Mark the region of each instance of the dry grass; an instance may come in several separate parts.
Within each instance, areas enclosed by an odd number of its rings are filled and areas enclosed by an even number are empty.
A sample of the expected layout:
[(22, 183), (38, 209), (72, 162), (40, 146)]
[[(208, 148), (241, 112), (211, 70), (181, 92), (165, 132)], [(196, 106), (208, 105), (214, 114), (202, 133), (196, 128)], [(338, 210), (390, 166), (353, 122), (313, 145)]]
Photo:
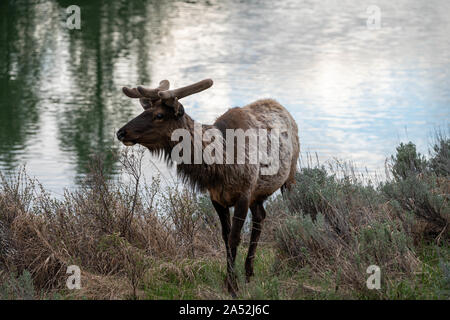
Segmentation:
[(90, 171), (80, 188), (72, 192), (66, 191), (63, 198), (59, 200), (52, 199), (34, 179), (29, 178), (24, 169), (9, 179), (1, 175), (0, 204), (0, 231), (2, 244), (0, 258), (0, 264), (5, 273), (21, 274), (26, 270), (31, 273), (34, 285), (39, 292), (61, 291), (65, 286), (67, 266), (74, 264), (81, 268), (83, 275), (83, 289), (75, 295), (91, 298), (112, 298), (137, 297), (144, 278), (154, 261), (172, 261), (186, 258), (216, 256), (221, 246), (217, 221), (203, 210), (209, 209), (189, 190), (174, 186), (162, 189), (159, 179), (154, 179), (151, 185), (146, 185), (142, 176), (141, 163), (144, 150), (138, 152), (130, 154), (126, 150), (120, 157), (127, 183), (122, 179), (110, 180), (105, 177), (101, 159), (93, 158)]
[[(175, 184), (164, 188), (157, 176), (147, 185), (142, 170), (143, 148), (131, 153), (125, 149), (118, 159), (123, 172), (118, 178), (107, 178), (101, 157), (93, 157), (89, 173), (75, 191), (66, 191), (61, 199), (53, 199), (37, 181), (28, 177), (24, 169), (9, 177), (0, 176), (0, 299), (230, 299), (223, 286), (225, 271), (225, 256), (218, 219), (208, 198)], [(268, 212), (255, 262), (255, 279), (246, 285), (242, 272), (249, 234), (245, 232), (237, 259), (237, 266), (241, 298), (258, 299), (435, 298), (450, 298), (449, 205), (448, 140), (438, 142), (430, 161), (417, 154), (413, 144), (401, 145), (386, 170), (395, 177), (375, 184), (352, 166), (337, 161), (327, 170), (319, 165), (303, 168), (296, 177), (298, 183), (286, 198), (276, 197), (267, 203)], [(368, 290), (366, 286), (368, 265), (378, 265), (382, 272), (382, 290)], [(79, 265), (82, 274), (80, 290), (67, 290), (68, 265)]]

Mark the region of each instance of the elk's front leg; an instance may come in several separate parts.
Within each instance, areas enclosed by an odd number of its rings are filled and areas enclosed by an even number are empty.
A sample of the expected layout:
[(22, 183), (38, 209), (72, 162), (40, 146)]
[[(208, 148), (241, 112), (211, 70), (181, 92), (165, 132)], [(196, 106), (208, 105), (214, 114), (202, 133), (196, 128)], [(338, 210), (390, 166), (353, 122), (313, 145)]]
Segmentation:
[(242, 227), (245, 221), (249, 206), (249, 200), (247, 196), (241, 196), (234, 206), (234, 212), (230, 235), (228, 240), (231, 253), (231, 271), (228, 275), (232, 286), (233, 292), (229, 291), (234, 296), (238, 288), (236, 278), (235, 267), (234, 269), (237, 249), (241, 239), (241, 233)]
[(232, 279), (228, 276), (232, 273), (232, 257), (229, 244), (229, 237), (231, 229), (231, 225), (230, 218), (229, 208), (224, 207), (215, 201), (212, 200), (212, 203), (219, 216), (221, 224), (222, 230), (222, 236), (225, 244), (227, 261), (227, 275), (225, 279), (225, 285), (227, 286), (227, 290), (231, 293), (231, 292), (235, 293), (233, 290), (233, 285), (230, 280)]

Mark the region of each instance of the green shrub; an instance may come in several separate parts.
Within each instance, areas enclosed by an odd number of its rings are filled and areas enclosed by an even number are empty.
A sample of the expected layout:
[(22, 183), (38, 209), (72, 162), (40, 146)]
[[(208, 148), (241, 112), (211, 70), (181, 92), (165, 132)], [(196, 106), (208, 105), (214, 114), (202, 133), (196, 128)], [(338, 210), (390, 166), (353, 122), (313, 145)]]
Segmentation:
[[(335, 282), (335, 287), (360, 297), (385, 297), (388, 284), (402, 277), (412, 277), (418, 263), (413, 247), (412, 239), (400, 220), (396, 220), (380, 191), (371, 185), (358, 180), (355, 175), (350, 175), (345, 172), (334, 172), (329, 175), (323, 166), (316, 168), (304, 168), (296, 176), (297, 182), (293, 189), (286, 197), (288, 204), (284, 210), (282, 206), (278, 206), (278, 212), (284, 213), (285, 219), (278, 220), (275, 237), (280, 258), (296, 270), (309, 266), (319, 276)], [(367, 289), (365, 282), (367, 278), (366, 270), (369, 265), (378, 265), (384, 274), (382, 286), (385, 289), (375, 294)], [(271, 203), (272, 208), (277, 207)]]
[[(450, 208), (448, 204), (448, 195), (440, 192), (436, 178), (433, 175), (424, 177), (410, 176), (402, 180), (388, 182), (382, 185), (380, 189), (385, 198), (392, 206), (398, 218), (405, 224), (407, 224), (406, 228), (412, 232), (417, 242), (423, 239), (430, 240), (436, 239), (439, 235), (444, 238), (448, 238), (449, 234), (448, 225), (450, 217)], [(415, 218), (411, 219), (411, 213)]]
[(16, 299), (25, 300), (30, 300), (35, 299), (36, 295), (31, 274), (26, 269), (22, 274), (18, 276), (14, 273), (10, 273), (9, 275), (5, 275), (3, 280), (0, 279), (0, 300), (18, 300)]
[(432, 148), (431, 157), (429, 162), (429, 166), (432, 172), (434, 172), (437, 176), (441, 176), (446, 177), (450, 176), (450, 138), (445, 137), (445, 135), (438, 133), (436, 136), (435, 142)]
[(397, 152), (395, 156), (391, 156), (392, 166), (392, 172), (396, 180), (406, 179), (407, 177), (421, 173), (425, 171), (427, 167), (427, 162), (424, 156), (417, 152), (415, 144), (411, 142), (405, 144), (401, 143), (396, 149)]
[[(268, 204), (269, 210), (274, 212), (279, 218), (270, 217), (275, 223), (274, 232), (280, 260), (294, 270), (309, 268), (316, 275), (328, 283), (334, 282), (335, 290), (346, 290), (352, 297), (365, 298), (431, 298), (447, 296), (443, 288), (448, 287), (449, 267), (441, 258), (431, 266), (423, 255), (418, 258), (417, 251), (427, 243), (439, 247), (448, 248), (450, 207), (448, 203), (450, 187), (448, 172), (450, 158), (449, 151), (450, 140), (443, 135), (438, 135), (429, 161), (417, 151), (414, 143), (401, 144), (397, 147), (395, 156), (391, 156), (389, 170), (393, 177), (375, 186), (361, 175), (355, 174), (356, 169), (338, 162), (327, 171), (323, 166), (302, 169), (296, 175), (297, 182), (291, 191), (284, 195), (284, 199), (278, 198)], [(378, 291), (369, 291), (364, 283), (367, 278), (366, 269), (370, 265), (380, 266), (382, 274), (382, 288)]]

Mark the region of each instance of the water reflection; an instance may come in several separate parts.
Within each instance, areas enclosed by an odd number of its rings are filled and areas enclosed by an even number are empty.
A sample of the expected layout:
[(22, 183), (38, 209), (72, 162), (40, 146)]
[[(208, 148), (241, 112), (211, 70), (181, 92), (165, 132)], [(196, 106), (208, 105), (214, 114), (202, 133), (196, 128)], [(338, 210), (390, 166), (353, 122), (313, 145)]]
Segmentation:
[[(191, 115), (199, 121), (211, 122), (230, 106), (243, 105), (262, 97), (275, 97), (292, 112), (299, 125), (303, 151), (317, 151), (322, 161), (334, 157), (355, 160), (372, 170), (382, 167), (385, 157), (394, 151), (395, 144), (404, 139), (414, 140), (425, 151), (428, 135), (434, 126), (449, 123), (450, 81), (449, 2), (444, 0), (420, 1), (377, 1), (382, 19), (380, 30), (371, 31), (366, 28), (366, 8), (373, 3), (369, 1), (275, 1), (76, 1), (81, 9), (81, 30), (70, 30), (65, 27), (66, 9), (73, 1), (48, 1), (30, 4), (25, 1), (3, 1), (0, 5), (0, 167), (4, 170), (11, 170), (21, 163), (27, 163), (29, 171), (53, 190), (60, 191), (71, 184), (85, 172), (88, 156), (94, 152), (109, 153), (119, 147), (114, 138), (114, 131), (140, 112), (139, 104), (122, 96), (120, 89), (122, 85), (155, 84), (165, 78), (170, 79), (173, 86), (180, 86), (208, 77), (215, 79), (215, 85), (203, 93), (186, 98), (184, 104)], [(115, 173), (116, 165), (109, 157), (108, 172)]]
[(43, 42), (38, 40), (34, 37), (35, 29), (34, 23), (38, 18), (34, 10), (29, 7), (18, 8), (5, 3), (1, 4), (0, 44), (0, 52), (1, 56), (0, 63), (0, 117), (1, 121), (0, 128), (0, 160), (3, 167), (7, 169), (12, 169), (18, 160), (17, 155), (27, 143), (29, 138), (35, 134), (39, 128), (39, 111), (37, 105), (36, 88), (38, 88), (41, 80), (41, 70), (35, 68), (42, 63), (43, 55)]

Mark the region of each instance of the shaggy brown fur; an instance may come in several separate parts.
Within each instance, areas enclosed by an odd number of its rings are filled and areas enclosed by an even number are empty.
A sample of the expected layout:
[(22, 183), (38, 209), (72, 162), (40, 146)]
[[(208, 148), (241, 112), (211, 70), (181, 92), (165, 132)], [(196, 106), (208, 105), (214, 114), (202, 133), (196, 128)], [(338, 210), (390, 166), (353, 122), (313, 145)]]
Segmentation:
[[(221, 134), (219, 143), (223, 144), (224, 161), (220, 164), (206, 164), (204, 161), (200, 164), (177, 163), (177, 172), (181, 179), (200, 191), (208, 191), (222, 225), (222, 233), (227, 253), (227, 273), (226, 284), (230, 293), (235, 296), (237, 288), (234, 266), (237, 248), (240, 242), (240, 233), (249, 208), (252, 213), (252, 229), (250, 245), (245, 265), (247, 280), (253, 275), (253, 261), (263, 222), (266, 215), (263, 202), (278, 189), (285, 189), (295, 182), (294, 178), (299, 152), (298, 128), (294, 120), (287, 110), (274, 100), (266, 99), (257, 101), (244, 107), (238, 107), (230, 109), (216, 120), (213, 125), (201, 125), (202, 134), (209, 129), (217, 129)], [(169, 163), (171, 163), (171, 151), (179, 141), (171, 141), (171, 136), (175, 129), (184, 128), (190, 132), (192, 150), (194, 149), (194, 120), (184, 113), (184, 108), (176, 99), (205, 89), (212, 84), (212, 80), (206, 80), (187, 87), (171, 91), (162, 91), (156, 96), (157, 89), (144, 89), (140, 86), (136, 89), (124, 88), (124, 93), (130, 97), (140, 99), (145, 111), (118, 131), (118, 139), (128, 146), (138, 143), (146, 147), (152, 152), (163, 153)], [(250, 163), (248, 159), (251, 151), (249, 142), (245, 144), (245, 164), (237, 164), (237, 141), (234, 137), (234, 157), (226, 153), (227, 129), (264, 129), (269, 133), (275, 129), (280, 130), (279, 145), (279, 159), (270, 159), (270, 164)], [(278, 171), (269, 175), (260, 174), (262, 169), (277, 162), (279, 163)], [(233, 164), (225, 164), (227, 155), (234, 159)], [(231, 222), (229, 208), (234, 206), (234, 210), (233, 222)], [(160, 87), (168, 88), (168, 82), (161, 82)], [(206, 141), (201, 141), (203, 151), (207, 145)], [(272, 144), (268, 140), (268, 149)], [(191, 152), (192, 161), (194, 156)]]

